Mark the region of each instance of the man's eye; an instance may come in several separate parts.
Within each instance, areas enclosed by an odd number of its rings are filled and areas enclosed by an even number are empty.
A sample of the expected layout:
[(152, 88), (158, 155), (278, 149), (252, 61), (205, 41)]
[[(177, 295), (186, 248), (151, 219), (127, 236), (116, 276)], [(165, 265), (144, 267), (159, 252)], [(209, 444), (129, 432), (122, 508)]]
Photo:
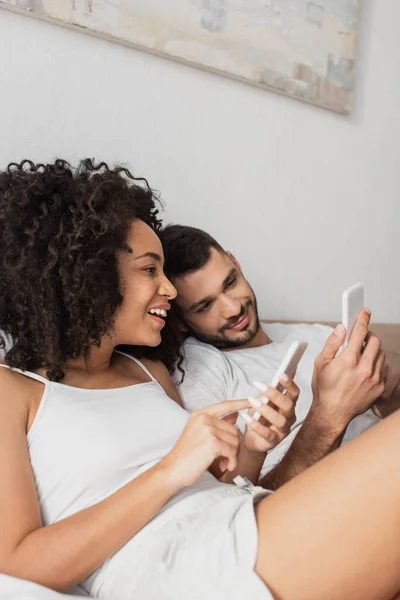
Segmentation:
[(237, 277), (235, 276), (227, 282), (226, 287), (228, 288), (232, 287), (236, 284), (237, 280)]
[(199, 308), (197, 312), (199, 313), (207, 311), (211, 306), (211, 302), (207, 302), (200, 308)]

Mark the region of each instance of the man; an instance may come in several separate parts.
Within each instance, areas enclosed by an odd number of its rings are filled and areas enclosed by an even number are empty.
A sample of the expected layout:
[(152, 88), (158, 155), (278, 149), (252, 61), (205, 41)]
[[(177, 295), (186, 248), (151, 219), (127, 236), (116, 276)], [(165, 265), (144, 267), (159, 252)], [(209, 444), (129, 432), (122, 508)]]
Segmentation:
[[(347, 427), (353, 419), (370, 408), (373, 401), (359, 397), (356, 402), (334, 402), (328, 406), (313, 396), (311, 387), (314, 363), (332, 330), (322, 325), (308, 325), (260, 324), (255, 295), (243, 274), (239, 264), (231, 253), (225, 252), (215, 239), (199, 229), (178, 225), (170, 225), (163, 230), (162, 237), (166, 262), (166, 273), (178, 291), (176, 305), (182, 330), (187, 336), (182, 348), (184, 359), (182, 364), (184, 376), (177, 370), (176, 379), (184, 405), (191, 412), (225, 399), (235, 399), (255, 395), (269, 383), (292, 341), (296, 340), (308, 342), (309, 346), (297, 370), (296, 381), (301, 393), (296, 405), (296, 421), (289, 436), (268, 454), (264, 463), (261, 482), (265, 487), (276, 488), (290, 479), (340, 445), (345, 435), (348, 440), (379, 420), (370, 410)], [(388, 379), (384, 399), (385, 403), (400, 379), (385, 366), (385, 374)], [(339, 328), (337, 337), (331, 337), (335, 356), (345, 333)], [(380, 347), (380, 341), (370, 335), (371, 345)], [(397, 408), (399, 400), (396, 396), (394, 404)]]

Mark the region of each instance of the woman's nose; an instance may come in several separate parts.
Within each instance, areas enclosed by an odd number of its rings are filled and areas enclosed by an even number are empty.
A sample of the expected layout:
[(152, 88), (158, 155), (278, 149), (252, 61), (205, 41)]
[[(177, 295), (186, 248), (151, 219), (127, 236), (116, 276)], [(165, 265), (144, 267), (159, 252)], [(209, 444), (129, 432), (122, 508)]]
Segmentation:
[(170, 300), (171, 300), (175, 299), (177, 295), (177, 291), (176, 289), (166, 276), (164, 274), (162, 283), (159, 291), (160, 295), (165, 296)]

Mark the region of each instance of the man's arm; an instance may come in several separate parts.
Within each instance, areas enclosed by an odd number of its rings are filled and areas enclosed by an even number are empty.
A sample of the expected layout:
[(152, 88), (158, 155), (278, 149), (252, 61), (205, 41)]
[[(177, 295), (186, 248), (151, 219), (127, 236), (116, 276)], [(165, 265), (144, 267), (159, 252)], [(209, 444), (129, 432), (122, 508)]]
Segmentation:
[(385, 388), (383, 381), (384, 354), (381, 350), (381, 341), (367, 331), (371, 313), (365, 310), (360, 313), (346, 349), (336, 357), (338, 351), (345, 337), (345, 329), (339, 325), (329, 337), (322, 352), (316, 359), (312, 385), (313, 393), (313, 402), (309, 413), (291, 447), (280, 464), (262, 478), (261, 483), (265, 488), (276, 489), (328, 454), (339, 446), (348, 425), (353, 418), (369, 409), (376, 399), (381, 396)]
[(275, 490), (288, 481), (298, 475), (303, 471), (314, 464), (334, 450), (339, 447), (345, 432), (343, 428), (335, 428), (321, 422), (318, 415), (315, 415), (311, 410), (302, 425), (297, 435), (287, 453), (279, 464), (263, 477), (258, 484), (267, 489)]
[[(246, 429), (241, 441), (238, 466), (234, 474), (228, 474), (221, 480), (230, 483), (237, 474), (247, 477), (252, 483), (257, 484), (259, 480), (262, 467), (268, 452), (279, 444), (290, 435), (292, 426), (296, 419), (295, 410), (296, 403), (299, 396), (299, 389), (293, 380), (284, 375), (279, 382), (286, 393), (274, 388), (268, 388), (257, 398), (249, 398), (250, 403), (259, 411), (259, 419), (253, 419), (250, 413), (241, 416), (246, 420)], [(266, 403), (262, 401), (264, 396), (269, 399)]]
[(233, 483), (233, 479), (238, 475), (244, 476), (256, 485), (258, 481), (263, 463), (266, 457), (267, 452), (264, 453), (252, 451), (246, 449), (243, 436), (241, 436), (241, 443), (239, 452), (237, 468), (232, 472), (225, 472), (219, 479), (220, 481), (226, 483)]

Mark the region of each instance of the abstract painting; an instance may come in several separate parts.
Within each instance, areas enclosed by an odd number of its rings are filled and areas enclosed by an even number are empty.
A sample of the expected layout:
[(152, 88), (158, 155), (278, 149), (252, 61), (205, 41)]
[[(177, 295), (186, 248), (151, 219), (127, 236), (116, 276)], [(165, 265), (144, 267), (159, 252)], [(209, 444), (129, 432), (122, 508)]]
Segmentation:
[(41, 17), (144, 50), (152, 52), (228, 76), (345, 114), (351, 110), (354, 81), (357, 32), (361, 0), (78, 0), (0, 0), (0, 7), (21, 11), (34, 16)]

